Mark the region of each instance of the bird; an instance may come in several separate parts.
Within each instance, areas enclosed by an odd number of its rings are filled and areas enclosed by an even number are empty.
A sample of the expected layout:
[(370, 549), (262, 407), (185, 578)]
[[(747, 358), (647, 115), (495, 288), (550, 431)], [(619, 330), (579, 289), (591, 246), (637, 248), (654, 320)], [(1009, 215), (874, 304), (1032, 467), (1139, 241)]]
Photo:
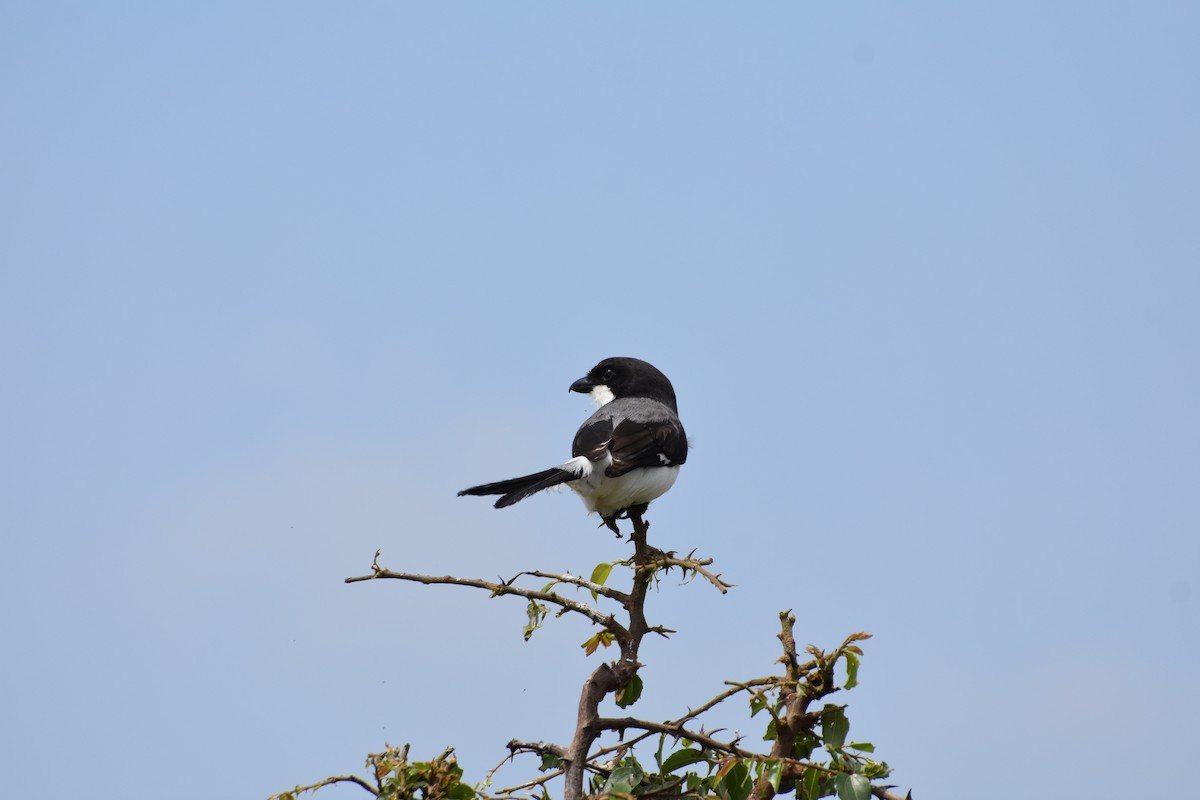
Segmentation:
[(675, 391), (669, 379), (655, 366), (637, 358), (615, 357), (603, 359), (569, 387), (569, 391), (590, 395), (598, 408), (578, 429), (572, 443), (572, 458), (557, 466), (524, 476), (471, 487), (458, 492), (459, 496), (501, 495), (493, 506), (503, 509), (545, 489), (565, 484), (579, 494), (589, 513), (598, 513), (606, 527), (621, 536), (616, 520), (644, 514), (650, 502), (665, 494), (674, 484), (688, 453), (687, 436), (679, 417)]

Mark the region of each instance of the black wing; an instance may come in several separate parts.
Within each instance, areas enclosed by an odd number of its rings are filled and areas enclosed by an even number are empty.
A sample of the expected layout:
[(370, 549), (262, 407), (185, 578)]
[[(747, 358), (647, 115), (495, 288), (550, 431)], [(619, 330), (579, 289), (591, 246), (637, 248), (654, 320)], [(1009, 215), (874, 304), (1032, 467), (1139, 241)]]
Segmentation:
[(604, 473), (609, 477), (617, 477), (640, 467), (655, 467), (680, 465), (686, 461), (687, 449), (686, 435), (682, 426), (676, 419), (653, 422), (636, 422), (626, 418), (614, 428), (610, 420), (601, 420), (586, 426), (578, 432), (573, 443), (573, 455), (586, 457), (593, 462), (601, 460), (608, 451), (613, 460)]
[(613, 437), (613, 426), (611, 420), (603, 419), (586, 425), (578, 430), (573, 441), (572, 450), (572, 456), (585, 456), (589, 461), (597, 462), (603, 459), (608, 450)]

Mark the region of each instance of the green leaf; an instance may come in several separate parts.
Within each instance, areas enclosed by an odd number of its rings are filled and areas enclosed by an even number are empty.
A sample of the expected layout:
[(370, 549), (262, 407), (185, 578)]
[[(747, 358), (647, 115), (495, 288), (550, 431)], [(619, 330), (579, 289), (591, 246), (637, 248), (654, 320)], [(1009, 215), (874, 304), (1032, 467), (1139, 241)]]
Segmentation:
[(860, 774), (849, 774), (843, 773), (836, 776), (834, 780), (834, 785), (840, 800), (867, 800), (871, 797), (870, 782), (866, 777)]
[(690, 765), (698, 762), (707, 760), (703, 752), (699, 749), (685, 748), (670, 754), (663, 763), (661, 771), (665, 774), (670, 774), (682, 767)]
[(621, 708), (625, 708), (633, 704), (640, 698), (643, 688), (643, 682), (639, 675), (634, 674), (629, 683), (623, 688), (617, 692), (615, 699), (616, 704)]
[[(644, 782), (638, 788), (637, 797), (651, 797), (660, 793), (666, 793), (667, 790), (674, 790), (679, 788), (683, 783), (683, 777), (674, 777), (661, 782)], [(680, 794), (676, 791), (669, 793), (677, 797)]]
[(860, 657), (851, 652), (847, 651), (843, 655), (846, 661), (847, 677), (844, 688), (848, 690), (858, 686), (858, 681), (857, 677), (860, 664)]
[[(611, 573), (613, 566), (611, 563), (604, 562), (597, 565), (593, 571), (590, 581), (594, 584), (605, 585), (606, 581)], [(599, 599), (597, 592), (593, 591), (591, 593), (594, 601)]]
[(808, 759), (812, 753), (820, 744), (819, 740), (811, 733), (804, 733), (796, 737), (792, 750), (792, 757), (799, 760)]
[(763, 736), (763, 740), (770, 741), (777, 739), (777, 729), (776, 720), (773, 719), (768, 722)]
[(826, 704), (822, 712), (822, 738), (826, 746), (838, 749), (843, 747), (849, 728), (849, 722), (845, 715), (842, 707), (830, 704)]
[(539, 770), (543, 772), (559, 768), (562, 762), (561, 758), (551, 753), (544, 753), (542, 756), (542, 762)]
[(643, 773), (637, 762), (623, 764), (613, 771), (603, 787), (602, 794), (631, 794), (636, 786), (642, 781)]
[(765, 696), (761, 694), (757, 694), (750, 700), (750, 715), (753, 717), (767, 706), (767, 700)]
[(730, 800), (747, 800), (753, 787), (750, 771), (745, 762), (739, 760), (727, 771), (723, 783), (728, 793)]
[(531, 637), (534, 631), (538, 629), (546, 615), (547, 611), (546, 606), (531, 600), (527, 607), (528, 624), (522, 628), (524, 638), (527, 642)]
[(869, 742), (853, 742), (844, 746), (847, 748), (857, 750), (863, 752), (874, 752), (875, 748), (873, 744)]
[(780, 784), (782, 777), (782, 762), (778, 759), (771, 759), (763, 762), (762, 774), (765, 776), (775, 792), (779, 791)]
[(446, 797), (450, 800), (470, 800), (476, 796), (474, 789), (470, 785), (462, 783), (455, 783), (446, 791)]
[(816, 800), (820, 797), (821, 771), (813, 768), (805, 769), (801, 783), (801, 787), (803, 791), (803, 800)]

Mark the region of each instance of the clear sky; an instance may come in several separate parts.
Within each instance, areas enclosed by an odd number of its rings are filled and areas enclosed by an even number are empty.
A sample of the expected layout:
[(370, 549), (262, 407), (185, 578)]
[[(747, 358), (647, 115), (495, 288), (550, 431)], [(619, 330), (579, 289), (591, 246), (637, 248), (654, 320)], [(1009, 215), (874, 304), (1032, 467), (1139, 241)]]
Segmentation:
[(70, 781), (100, 798), (253, 798), (359, 767), (386, 740), (431, 757), (451, 743), (474, 780), (501, 759), (509, 738), (566, 741), (589, 661), (577, 647), (592, 631), (566, 618), (522, 642), (523, 606), (457, 588), (341, 583), (368, 570), (376, 547), (390, 568), (495, 578), (527, 568), (582, 572), (626, 552), (569, 494), (538, 496), (504, 512), (456, 490), (557, 464), (590, 403), (565, 389), (601, 357), (632, 354), (654, 362), (673, 379), (694, 448), (674, 490), (651, 509), (659, 546), (710, 555), (737, 590), (667, 584), (651, 598), (650, 617), (680, 634), (647, 644), (643, 715), (665, 719), (773, 666), (778, 610), (796, 608), (798, 638), (832, 648), (850, 631), (873, 632), (849, 709), (853, 738), (872, 740), (918, 798), (1175, 796), (1195, 758), (1200, 700), (1200, 153), (1200, 4), (1091, 2), (621, 3), (4, 3), (0, 11), (0, 528), (0, 769), (5, 797), (45, 797)]

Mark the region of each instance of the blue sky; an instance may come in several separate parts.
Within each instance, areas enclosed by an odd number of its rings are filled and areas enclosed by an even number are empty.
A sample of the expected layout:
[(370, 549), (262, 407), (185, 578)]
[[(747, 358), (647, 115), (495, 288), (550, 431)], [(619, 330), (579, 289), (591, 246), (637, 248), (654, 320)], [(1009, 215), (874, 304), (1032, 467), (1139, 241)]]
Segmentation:
[(452, 743), (472, 779), (500, 761), (509, 738), (567, 740), (580, 684), (593, 665), (576, 646), (591, 630), (562, 619), (523, 643), (521, 605), (444, 587), (341, 583), (367, 571), (377, 547), (393, 569), (493, 577), (529, 568), (582, 572), (625, 553), (568, 494), (539, 496), (501, 513), (455, 490), (556, 464), (590, 404), (565, 388), (603, 356), (639, 355), (672, 377), (694, 449), (676, 487), (651, 510), (658, 545), (708, 555), (738, 588), (728, 595), (668, 582), (651, 599), (651, 616), (680, 634), (646, 648), (644, 716), (669, 718), (721, 691), (722, 681), (770, 672), (780, 609), (796, 608), (798, 638), (831, 648), (852, 630), (870, 630), (859, 689), (846, 696), (854, 738), (871, 740), (917, 797), (1174, 795), (1194, 752), (1200, 664), (1200, 460), (1199, 7), (1192, 3), (516, 4), (48, 3), (0, 8), (0, 350), (4, 365), (0, 494), (1, 761), (7, 795), (31, 798), (68, 780), (92, 786), (96, 798), (258, 796), (356, 768), (387, 740), (429, 757)]

